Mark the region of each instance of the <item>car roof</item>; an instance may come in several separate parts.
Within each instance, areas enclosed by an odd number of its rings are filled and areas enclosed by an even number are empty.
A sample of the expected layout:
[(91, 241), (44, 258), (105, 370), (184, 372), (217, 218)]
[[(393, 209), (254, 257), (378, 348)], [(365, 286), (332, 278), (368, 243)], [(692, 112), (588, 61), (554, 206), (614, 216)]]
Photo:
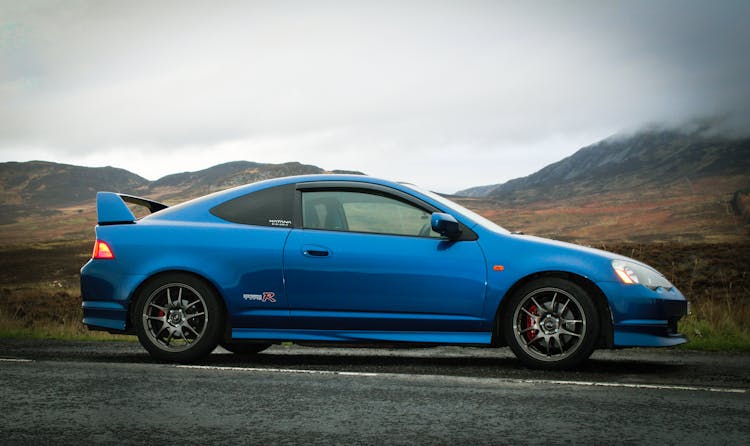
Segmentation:
[(427, 197), (403, 183), (398, 183), (383, 179), (364, 175), (344, 174), (313, 174), (275, 178), (251, 183), (220, 191), (190, 200), (168, 208), (144, 218), (149, 219), (188, 220), (201, 219), (208, 210), (219, 204), (256, 191), (277, 186), (310, 182), (336, 182), (359, 183), (365, 185), (369, 184), (389, 187), (416, 197), (428, 202), (433, 202)]

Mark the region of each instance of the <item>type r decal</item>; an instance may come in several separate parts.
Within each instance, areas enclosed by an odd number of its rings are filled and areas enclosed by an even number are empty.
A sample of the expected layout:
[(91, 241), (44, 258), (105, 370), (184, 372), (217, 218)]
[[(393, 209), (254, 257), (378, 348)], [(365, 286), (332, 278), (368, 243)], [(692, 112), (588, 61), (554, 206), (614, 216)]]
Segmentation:
[(275, 303), (276, 301), (274, 297), (275, 297), (275, 293), (273, 292), (263, 292), (262, 298), (262, 302), (268, 302)]
[(274, 292), (264, 292), (261, 294), (243, 294), (243, 298), (247, 301), (257, 301), (275, 303), (276, 301)]

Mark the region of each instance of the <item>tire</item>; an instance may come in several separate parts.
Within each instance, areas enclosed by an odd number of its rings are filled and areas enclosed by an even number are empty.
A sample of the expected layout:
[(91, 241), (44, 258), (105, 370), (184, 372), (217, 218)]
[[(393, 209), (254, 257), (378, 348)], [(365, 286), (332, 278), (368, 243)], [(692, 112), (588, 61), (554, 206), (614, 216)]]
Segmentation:
[(256, 354), (269, 348), (273, 344), (267, 343), (236, 342), (223, 342), (219, 344), (225, 349), (237, 355), (249, 356)]
[(157, 360), (172, 362), (187, 363), (206, 357), (217, 345), (223, 333), (225, 317), (224, 310), (215, 291), (202, 280), (192, 275), (184, 273), (169, 273), (161, 276), (147, 283), (138, 295), (134, 311), (134, 325), (141, 345)]
[(528, 367), (542, 369), (563, 369), (576, 367), (590, 356), (594, 349), (599, 335), (599, 325), (598, 315), (594, 302), (585, 290), (576, 284), (564, 279), (550, 277), (537, 279), (523, 286), (512, 295), (501, 317), (504, 336), (509, 346), (521, 362)]

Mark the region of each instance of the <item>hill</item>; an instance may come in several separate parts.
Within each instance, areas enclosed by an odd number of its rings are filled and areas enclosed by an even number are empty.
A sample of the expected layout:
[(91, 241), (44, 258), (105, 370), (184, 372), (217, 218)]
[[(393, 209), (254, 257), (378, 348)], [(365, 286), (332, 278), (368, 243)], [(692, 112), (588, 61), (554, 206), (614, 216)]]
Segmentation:
[(354, 171), (327, 171), (319, 167), (293, 162), (278, 164), (269, 164), (240, 161), (222, 164), (198, 171), (180, 173), (166, 176), (155, 181), (150, 181), (126, 170), (112, 167), (85, 167), (42, 161), (0, 163), (0, 244), (19, 243), (28, 241), (88, 238), (96, 221), (95, 210), (95, 192), (104, 190), (144, 196), (170, 204), (174, 204), (216, 191), (244, 184), (271, 178), (293, 175), (328, 173), (345, 173), (362, 174)]
[(176, 199), (182, 201), (188, 197), (192, 198), (232, 187), (267, 179), (292, 175), (315, 174), (325, 173), (324, 169), (310, 165), (305, 165), (295, 162), (280, 164), (266, 164), (244, 161), (237, 161), (217, 165), (200, 171), (179, 173), (166, 176), (155, 181), (149, 185), (150, 196), (157, 197), (162, 200)]
[(119, 190), (141, 191), (148, 184), (147, 180), (126, 170), (110, 167), (92, 168), (41, 161), (0, 163), (0, 224), (12, 223), (22, 216), (28, 214), (52, 215), (56, 213), (55, 209), (92, 200), (98, 190)]
[(731, 139), (705, 135), (701, 132), (682, 132), (678, 130), (652, 130), (629, 136), (615, 136), (583, 148), (567, 158), (552, 164), (531, 175), (499, 184), (476, 187), (457, 192), (457, 196), (480, 197), (490, 197), (497, 201), (524, 203), (552, 199), (565, 199), (626, 190), (644, 190), (714, 177), (750, 177), (750, 139)]
[(147, 180), (126, 170), (112, 167), (94, 168), (40, 161), (14, 162), (0, 163), (0, 203), (7, 205), (21, 204), (34, 207), (46, 207), (72, 204), (88, 200), (99, 190), (110, 188), (117, 190), (140, 190), (149, 183)]
[[(455, 200), (509, 229), (552, 238), (594, 244), (628, 242), (668, 242), (701, 243), (747, 241), (750, 230), (750, 139), (723, 138), (706, 131), (653, 130), (615, 136), (583, 148), (574, 154), (527, 177), (461, 191)], [(90, 238), (96, 220), (94, 199), (96, 190), (109, 190), (144, 196), (171, 204), (237, 185), (279, 176), (324, 173), (323, 168), (298, 163), (268, 164), (239, 161), (217, 165), (200, 171), (177, 173), (152, 182), (125, 170), (111, 167), (91, 168), (36, 161), (24, 163), (0, 163), (0, 245), (19, 244), (28, 242)], [(359, 173), (343, 171), (331, 171), (335, 173)]]
[(650, 130), (630, 135), (612, 137), (581, 149), (569, 157), (550, 165), (531, 175), (499, 184), (476, 187), (458, 192), (456, 200), (509, 228), (546, 236), (577, 241), (604, 240), (654, 241), (675, 240), (688, 242), (699, 241), (720, 241), (747, 237), (747, 220), (740, 217), (744, 210), (741, 191), (750, 188), (750, 138), (734, 139), (715, 136), (706, 131)]
[(313, 165), (307, 165), (296, 162), (290, 162), (279, 164), (268, 164), (245, 161), (235, 161), (214, 166), (200, 171), (179, 173), (165, 176), (151, 183), (148, 189), (149, 196), (165, 201), (182, 201), (225, 189), (268, 179), (297, 175), (332, 173), (363, 174), (356, 171), (336, 170), (328, 171)]

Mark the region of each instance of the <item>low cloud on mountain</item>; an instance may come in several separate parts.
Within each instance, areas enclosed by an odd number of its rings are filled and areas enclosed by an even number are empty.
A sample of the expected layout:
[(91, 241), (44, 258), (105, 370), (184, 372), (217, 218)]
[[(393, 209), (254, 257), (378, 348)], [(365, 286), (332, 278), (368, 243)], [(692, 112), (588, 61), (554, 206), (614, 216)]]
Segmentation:
[(174, 172), (202, 169), (226, 160), (245, 159), (276, 163), (294, 160), (328, 168), (346, 166), (376, 175), (410, 180), (444, 192), (501, 181), (528, 174), (603, 137), (650, 123), (676, 124), (707, 116), (723, 116), (722, 124), (731, 131), (750, 129), (750, 60), (748, 56), (750, 3), (742, 1), (700, 2), (668, 1), (517, 3), (489, 1), (445, 2), (203, 2), (0, 2), (0, 161), (42, 159), (89, 165), (118, 165), (152, 179)]

